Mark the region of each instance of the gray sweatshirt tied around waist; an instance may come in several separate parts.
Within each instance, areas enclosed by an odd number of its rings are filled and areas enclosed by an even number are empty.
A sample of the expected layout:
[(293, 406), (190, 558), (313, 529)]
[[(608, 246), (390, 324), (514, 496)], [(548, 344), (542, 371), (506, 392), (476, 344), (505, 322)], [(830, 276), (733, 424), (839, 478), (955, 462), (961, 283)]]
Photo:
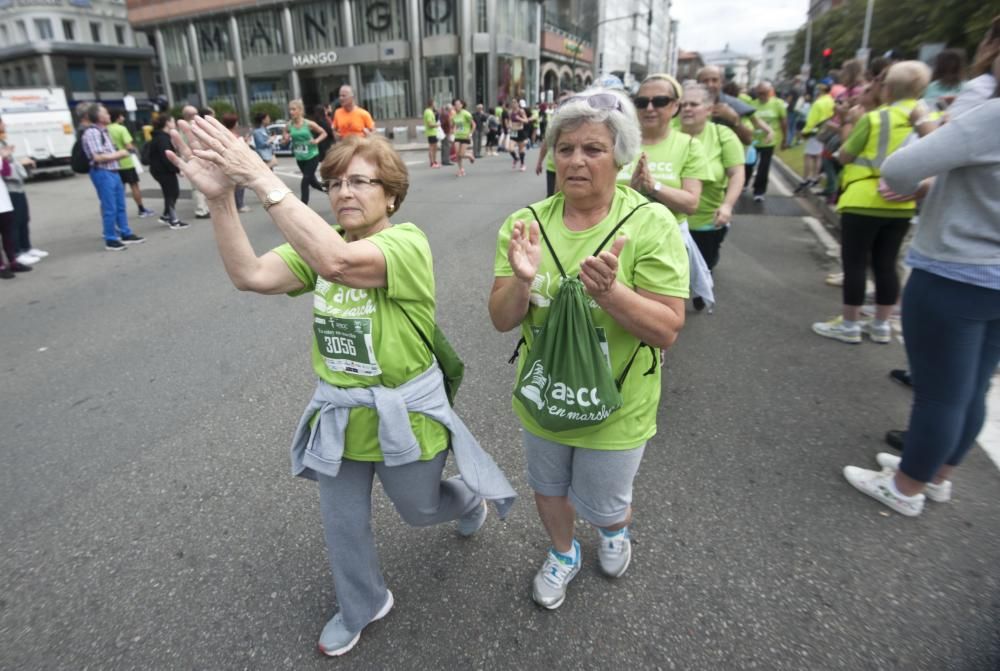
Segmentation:
[[(315, 479), (315, 473), (336, 477), (343, 459), (346, 430), (351, 409), (358, 407), (374, 408), (378, 414), (378, 437), (385, 465), (390, 467), (415, 462), (421, 457), (420, 445), (413, 432), (409, 419), (410, 412), (423, 414), (445, 426), (451, 434), (451, 446), (459, 473), (467, 486), (480, 497), (493, 502), (501, 519), (505, 517), (516, 497), (514, 490), (494, 460), (484, 450), (450, 405), (444, 387), (442, 373), (435, 362), (424, 372), (396, 388), (390, 388), (379, 385), (365, 388), (339, 388), (320, 380), (295, 432), (291, 447), (292, 475)], [(318, 413), (316, 421), (310, 427), (310, 421)]]

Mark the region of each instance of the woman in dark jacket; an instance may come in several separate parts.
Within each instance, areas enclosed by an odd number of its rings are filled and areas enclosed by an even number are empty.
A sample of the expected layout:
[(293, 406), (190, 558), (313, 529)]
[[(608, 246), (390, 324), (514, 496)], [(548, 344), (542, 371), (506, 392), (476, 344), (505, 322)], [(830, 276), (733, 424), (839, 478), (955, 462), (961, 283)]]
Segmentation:
[(175, 205), (179, 196), (178, 170), (167, 157), (165, 151), (174, 149), (169, 134), (176, 126), (173, 118), (166, 114), (160, 114), (153, 122), (153, 131), (149, 151), (149, 171), (159, 184), (164, 198), (164, 212), (159, 221), (169, 225), (171, 229), (176, 230), (189, 227), (189, 225), (178, 218), (175, 211)]
[(333, 144), (333, 134), (326, 111), (326, 106), (321, 105), (317, 105), (314, 109), (313, 121), (323, 129), (326, 133), (326, 138), (318, 144), (319, 158), (321, 163), (327, 151)]

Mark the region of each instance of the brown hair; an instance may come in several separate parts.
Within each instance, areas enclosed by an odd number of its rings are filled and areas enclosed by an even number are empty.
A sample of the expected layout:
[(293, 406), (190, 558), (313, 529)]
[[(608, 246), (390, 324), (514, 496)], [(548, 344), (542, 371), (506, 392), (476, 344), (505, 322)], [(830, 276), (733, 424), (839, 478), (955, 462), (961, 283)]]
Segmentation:
[(239, 121), (239, 117), (236, 113), (228, 112), (223, 114), (221, 118), (221, 122), (226, 129), (232, 130), (236, 127)]
[(324, 182), (345, 174), (352, 159), (357, 156), (367, 159), (376, 165), (377, 172), (376, 177), (381, 181), (385, 194), (394, 198), (394, 212), (398, 211), (407, 193), (409, 185), (407, 167), (390, 143), (379, 135), (372, 135), (367, 137), (348, 136), (328, 150), (320, 167), (320, 174)]

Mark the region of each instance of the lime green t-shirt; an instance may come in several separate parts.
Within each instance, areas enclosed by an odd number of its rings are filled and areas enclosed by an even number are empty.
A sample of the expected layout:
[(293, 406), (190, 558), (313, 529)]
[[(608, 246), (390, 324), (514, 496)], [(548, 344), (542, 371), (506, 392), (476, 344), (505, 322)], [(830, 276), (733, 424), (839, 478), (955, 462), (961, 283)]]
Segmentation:
[(431, 108), (426, 108), (423, 113), (423, 120), (425, 128), (425, 137), (435, 137), (436, 135), (438, 123), (435, 111)]
[[(629, 218), (618, 233), (628, 238), (619, 258), (618, 280), (627, 287), (680, 298), (688, 297), (689, 275), (687, 251), (675, 220), (667, 208), (658, 203), (648, 203)], [(638, 354), (622, 386), (623, 406), (599, 425), (555, 434), (542, 429), (517, 401), (513, 401), (514, 410), (528, 432), (552, 441), (578, 447), (606, 450), (623, 450), (638, 447), (655, 435), (661, 383), (659, 367), (653, 374), (643, 375), (653, 362), (649, 349), (643, 348)], [(564, 195), (560, 192), (533, 206), (563, 267), (570, 276), (578, 275), (581, 261), (595, 252), (597, 246), (625, 216), (648, 199), (629, 187), (618, 184), (608, 216), (593, 228), (579, 232), (568, 230), (563, 221)], [(534, 337), (533, 329), (540, 328), (546, 319), (550, 303), (561, 283), (561, 276), (548, 248), (543, 244), (542, 260), (532, 286), (528, 312), (521, 325), (521, 332), (527, 343), (519, 359), (519, 375)], [(591, 314), (600, 339), (606, 345), (613, 375), (617, 379), (639, 345), (638, 340), (591, 300)], [(513, 275), (507, 256), (512, 227), (516, 220), (531, 221), (531, 212), (524, 208), (509, 216), (499, 231), (494, 266), (495, 277), (509, 277)]]
[[(112, 123), (107, 126), (108, 132), (113, 144), (117, 150), (127, 149), (127, 145), (133, 143), (133, 138), (128, 130), (124, 125), (116, 123)], [(118, 160), (120, 169), (134, 169), (135, 165), (132, 157), (130, 153), (129, 156)]]
[[(672, 130), (664, 140), (654, 145), (641, 145), (641, 151), (646, 153), (649, 168), (655, 180), (664, 185), (680, 189), (682, 185), (682, 180), (686, 178), (704, 180), (710, 178), (704, 152), (699, 141), (679, 131)], [(636, 160), (622, 167), (616, 178), (619, 184), (629, 184), (638, 161)], [(673, 213), (679, 222), (683, 222), (687, 217), (682, 213)]]
[[(332, 386), (347, 388), (381, 385), (394, 388), (415, 377), (431, 365), (432, 355), (406, 316), (410, 317), (425, 334), (433, 334), (435, 319), (435, 287), (430, 246), (424, 233), (412, 223), (394, 225), (367, 238), (382, 251), (386, 262), (387, 288), (356, 289), (332, 283), (317, 275), (288, 243), (274, 249), (305, 287), (289, 295), (313, 294), (313, 326), (312, 361), (314, 372)], [(378, 438), (378, 417), (374, 408), (351, 409), (345, 439), (345, 458), (360, 461), (383, 461)], [(421, 460), (428, 460), (447, 448), (449, 437), (446, 427), (422, 414), (409, 413), (411, 427), (421, 447)]]
[(473, 119), (472, 114), (465, 108), (460, 111), (455, 113), (452, 118), (455, 139), (468, 140), (472, 131)]
[(787, 117), (787, 111), (785, 103), (774, 95), (765, 104), (755, 100), (754, 105), (757, 110), (756, 116), (769, 125), (772, 130), (772, 143), (765, 143), (765, 133), (755, 127), (754, 136), (756, 147), (771, 147), (782, 144), (783, 138), (782, 126), (781, 121)]
[(737, 166), (743, 166), (745, 159), (744, 147), (734, 132), (729, 128), (719, 124), (708, 122), (702, 132), (697, 137), (706, 155), (707, 165), (710, 175), (709, 179), (703, 181), (702, 190), (697, 211), (688, 217), (690, 230), (705, 230), (714, 228), (714, 213), (724, 201), (728, 180), (726, 169)]

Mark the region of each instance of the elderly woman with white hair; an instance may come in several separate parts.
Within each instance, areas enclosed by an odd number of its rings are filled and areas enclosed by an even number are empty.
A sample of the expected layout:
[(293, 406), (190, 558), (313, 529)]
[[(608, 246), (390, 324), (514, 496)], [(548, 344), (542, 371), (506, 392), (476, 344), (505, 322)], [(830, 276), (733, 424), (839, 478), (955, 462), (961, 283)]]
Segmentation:
[[(522, 424), (529, 482), (534, 491), (538, 513), (552, 543), (533, 582), (534, 601), (551, 610), (564, 603), (567, 586), (581, 568), (581, 547), (573, 535), (576, 514), (599, 529), (597, 555), (601, 571), (612, 578), (623, 575), (632, 557), (628, 529), (632, 514), (632, 485), (647, 442), (654, 436), (661, 389), (657, 351), (672, 345), (684, 323), (684, 302), (688, 294), (688, 261), (680, 231), (670, 210), (624, 184), (616, 184), (617, 171), (635, 159), (641, 142), (633, 103), (621, 92), (591, 88), (562, 102), (544, 138), (555, 160), (557, 191), (552, 197), (512, 213), (499, 231), (489, 308), (494, 327), (503, 332), (519, 327), (529, 355), (521, 357), (518, 380), (540, 377), (533, 394), (514, 394), (514, 410)], [(609, 409), (588, 426), (562, 431), (544, 427), (534, 411), (554, 407), (574, 395), (581, 412), (601, 402), (592, 389), (569, 389), (553, 374), (526, 364), (534, 355), (533, 344), (550, 324), (559, 289), (582, 282), (582, 326), (560, 347), (567, 348), (575, 337), (594, 338), (601, 344), (591, 363), (613, 379), (620, 393), (620, 407)]]
[[(930, 81), (930, 68), (918, 61), (904, 61), (892, 65), (887, 72), (882, 89), (884, 104), (861, 117), (840, 149), (838, 159), (844, 167), (841, 177), (841, 193), (837, 208), (841, 215), (841, 253), (844, 276), (842, 314), (830, 321), (813, 323), (812, 330), (819, 335), (847, 343), (861, 343), (863, 332), (875, 343), (888, 344), (891, 340), (891, 328), (888, 320), (899, 296), (900, 284), (896, 266), (897, 256), (916, 210), (916, 201), (887, 200), (879, 191), (880, 170), (884, 160), (901, 148), (913, 131), (912, 118), (920, 96)], [(861, 321), (861, 308), (864, 302), (867, 270), (870, 262), (875, 280), (875, 318), (869, 321)]]

